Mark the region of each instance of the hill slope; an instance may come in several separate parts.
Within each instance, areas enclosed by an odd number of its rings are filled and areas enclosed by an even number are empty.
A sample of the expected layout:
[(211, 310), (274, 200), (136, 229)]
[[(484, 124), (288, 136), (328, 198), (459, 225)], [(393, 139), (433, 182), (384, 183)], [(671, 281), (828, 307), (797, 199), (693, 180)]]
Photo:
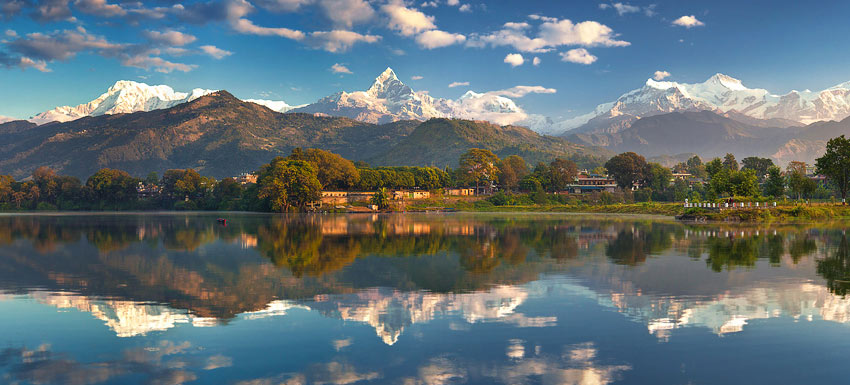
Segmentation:
[(435, 118), (420, 124), (410, 135), (384, 154), (375, 158), (372, 162), (379, 165), (432, 165), (442, 167), (447, 166), (456, 167), (460, 155), (472, 147), (489, 149), (501, 158), (511, 155), (520, 155), (532, 164), (541, 161), (548, 161), (559, 156), (574, 158), (579, 161), (595, 156), (606, 157), (612, 153), (601, 149), (593, 149), (573, 143), (561, 138), (541, 135), (527, 128), (516, 126), (499, 126), (488, 122)]
[(241, 101), (225, 91), (219, 91), (170, 108), (143, 112), (86, 117), (65, 123), (54, 123), (37, 126), (28, 122), (11, 122), (0, 125), (0, 174), (10, 174), (19, 179), (27, 177), (39, 166), (48, 166), (63, 174), (86, 178), (101, 168), (118, 168), (137, 176), (153, 171), (161, 172), (173, 168), (194, 168), (206, 175), (221, 178), (255, 170), (275, 156), (288, 155), (295, 146), (326, 149), (353, 160), (364, 160), (383, 165), (456, 165), (459, 155), (470, 147), (483, 147), (492, 149), (501, 155), (520, 154), (531, 160), (543, 160), (584, 151), (583, 147), (572, 144), (561, 138), (543, 137), (525, 128), (496, 126), (488, 123), (440, 119), (425, 122), (401, 121), (379, 125), (361, 122), (346, 118), (318, 116), (299, 113), (279, 113), (257, 104)]

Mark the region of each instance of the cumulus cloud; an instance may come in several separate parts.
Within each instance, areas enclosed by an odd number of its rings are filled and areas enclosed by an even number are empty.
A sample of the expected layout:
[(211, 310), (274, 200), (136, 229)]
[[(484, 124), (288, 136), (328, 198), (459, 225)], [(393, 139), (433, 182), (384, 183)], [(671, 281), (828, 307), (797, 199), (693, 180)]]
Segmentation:
[(199, 47), (202, 52), (216, 59), (221, 59), (228, 56), (232, 55), (232, 52), (222, 49), (212, 45), (204, 45)]
[(373, 18), (375, 13), (371, 5), (366, 0), (319, 0), (321, 6), (324, 10), (327, 17), (337, 26), (348, 28), (361, 23), (368, 21)]
[(660, 81), (672, 75), (669, 72), (665, 71), (660, 71), (660, 70), (654, 72), (653, 77), (656, 81)]
[(431, 31), (426, 31), (420, 34), (415, 38), (420, 47), (428, 49), (432, 49), (444, 47), (464, 42), (466, 39), (465, 35), (451, 33), (439, 30), (429, 30)]
[(254, 3), (258, 6), (267, 10), (274, 12), (293, 12), (299, 10), (303, 6), (308, 5), (314, 3), (314, 0), (255, 0)]
[(460, 6), (458, 10), (461, 12), (472, 12), (472, 9), (470, 4), (462, 4), (464, 5)]
[(520, 85), (508, 89), (496, 91), (492, 91), (491, 93), (502, 96), (510, 97), (515, 98), (520, 98), (532, 93), (537, 94), (553, 94), (557, 92), (557, 90), (552, 88), (548, 88), (541, 86), (524, 86)]
[[(66, 20), (74, 20), (69, 5), (69, 0), (42, 0), (37, 3), (30, 15), (31, 18), (41, 23), (45, 23)], [(14, 1), (14, 3), (22, 3), (19, 1)]]
[(566, 52), (560, 54), (562, 61), (575, 63), (587, 65), (594, 63), (597, 59), (597, 57), (589, 53), (586, 49), (582, 48), (578, 48), (576, 49), (572, 49)]
[(306, 36), (303, 32), (282, 27), (266, 27), (258, 26), (248, 19), (241, 18), (232, 21), (231, 26), (236, 32), (262, 36), (277, 36), (295, 40), (301, 40)]
[(405, 7), (403, 3), (397, 2), (391, 2), (381, 7), (381, 9), (389, 18), (389, 22), (388, 27), (398, 32), (404, 36), (412, 36), (421, 32), (436, 29), (433, 16), (429, 16), (418, 10)]
[(113, 17), (126, 15), (127, 13), (120, 5), (114, 4), (110, 4), (105, 0), (76, 0), (74, 3), (76, 9), (80, 10), (81, 12), (102, 17)]
[(411, 79), (414, 80), (420, 80), (424, 78), (424, 77), (419, 75), (418, 75), (411, 76)]
[(538, 66), (541, 62), (541, 59), (538, 57), (534, 57), (532, 62), (534, 66)]
[(544, 21), (539, 27), (537, 36), (531, 37), (523, 29), (518, 29), (513, 25), (505, 27), (501, 30), (485, 35), (473, 35), (469, 40), (468, 45), (473, 47), (496, 46), (511, 46), (522, 52), (547, 52), (561, 46), (575, 46), (592, 47), (596, 46), (617, 47), (629, 46), (629, 42), (617, 39), (618, 35), (609, 27), (595, 21), (587, 21), (575, 23), (567, 19), (561, 20), (530, 14), (529, 19)]
[(687, 16), (682, 16), (672, 22), (673, 25), (680, 26), (687, 28), (691, 28), (695, 27), (704, 26), (705, 24), (701, 21), (697, 19), (694, 15), (685, 15)]
[(154, 31), (146, 31), (142, 34), (150, 41), (157, 44), (172, 46), (183, 46), (196, 41), (196, 37), (192, 35), (172, 30), (168, 30), (164, 32)]
[[(158, 48), (153, 48), (149, 45), (113, 43), (102, 37), (90, 34), (82, 26), (74, 30), (64, 30), (47, 33), (33, 33), (22, 36), (6, 43), (7, 48), (20, 56), (16, 57), (5, 54), (4, 66), (11, 67), (10, 63), (17, 61), (16, 67), (25, 68), (33, 68), (43, 71), (47, 71), (46, 64), (55, 61), (63, 61), (71, 59), (81, 52), (92, 52), (104, 57), (115, 58), (123, 65), (166, 73), (174, 71), (180, 71), (187, 72), (197, 67), (194, 65), (172, 62), (157, 56), (165, 50)], [(179, 53), (182, 51), (178, 50), (173, 52)]]
[(343, 74), (352, 74), (353, 72), (348, 68), (344, 65), (339, 63), (335, 63), (335, 64), (331, 66), (330, 70), (334, 73)]
[(512, 53), (507, 55), (504, 59), (504, 63), (510, 64), (512, 67), (516, 67), (522, 65), (525, 61), (522, 55), (517, 53)]
[(463, 86), (469, 86), (470, 83), (468, 82), (453, 82), (448, 85), (449, 88), (453, 88)]
[(382, 37), (375, 35), (364, 35), (356, 32), (344, 30), (334, 30), (332, 31), (322, 31), (312, 32), (306, 40), (307, 43), (315, 48), (323, 49), (329, 52), (343, 52), (348, 50), (354, 45), (358, 43), (377, 43)]

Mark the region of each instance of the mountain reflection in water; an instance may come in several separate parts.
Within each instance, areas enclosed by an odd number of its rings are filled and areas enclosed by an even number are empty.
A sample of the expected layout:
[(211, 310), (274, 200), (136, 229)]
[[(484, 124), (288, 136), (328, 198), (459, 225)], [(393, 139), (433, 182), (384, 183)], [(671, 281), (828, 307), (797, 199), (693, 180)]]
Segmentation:
[[(33, 345), (0, 331), (0, 372), (6, 379), (30, 383), (102, 383), (139, 375), (150, 382), (179, 383), (205, 378), (203, 372), (233, 370), (234, 357), (225, 349), (207, 355), (202, 339), (184, 342), (162, 339), (185, 326), (229, 333), (269, 322), (345, 322), (321, 333), (333, 350), (326, 358), (262, 378), (233, 372), (232, 383), (350, 383), (360, 381), (423, 383), (481, 382), (607, 383), (639, 374), (639, 365), (599, 350), (602, 342), (573, 333), (580, 312), (595, 306), (641, 328), (657, 342), (674, 343), (677, 329), (695, 326), (716, 335), (738, 334), (760, 320), (825, 321), (842, 325), (850, 322), (850, 300), (843, 298), (850, 287), (850, 252), (846, 235), (839, 225), (795, 226), (686, 225), (657, 219), (544, 215), (453, 214), (449, 215), (300, 215), (286, 216), (231, 214), (227, 226), (218, 225), (213, 216), (202, 214), (152, 214), (148, 215), (0, 216), (0, 305), (33, 305), (89, 314), (123, 340), (143, 339), (149, 346), (124, 347), (119, 359), (78, 359), (76, 352), (57, 353), (46, 340)], [(482, 328), (505, 336), (499, 365), (480, 362), (457, 351), (418, 356), (418, 366), (394, 373), (355, 361), (344, 353), (372, 344), (347, 336), (355, 326), (368, 328), (385, 349), (405, 350), (401, 340), (428, 341), (446, 348), (464, 346)], [(556, 352), (535, 337), (562, 341)], [(414, 357), (398, 353), (399, 363)], [(455, 334), (455, 340), (438, 337)]]

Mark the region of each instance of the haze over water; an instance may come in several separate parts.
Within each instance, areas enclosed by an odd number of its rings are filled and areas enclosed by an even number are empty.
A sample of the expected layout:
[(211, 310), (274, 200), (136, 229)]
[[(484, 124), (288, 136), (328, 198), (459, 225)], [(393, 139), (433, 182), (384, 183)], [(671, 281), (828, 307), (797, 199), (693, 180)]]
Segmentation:
[(706, 383), (838, 383), (846, 379), (846, 357), (850, 350), (850, 301), (844, 297), (850, 287), (850, 247), (841, 225), (780, 226), (688, 225), (662, 219), (513, 213), (509, 214), (395, 215), (278, 215), (228, 214), (227, 227), (216, 224), (216, 214), (92, 215), (77, 216), (0, 215), (0, 384), (138, 384), (221, 383), (225, 384), (378, 383), (404, 384), (501, 383), (511, 384)]

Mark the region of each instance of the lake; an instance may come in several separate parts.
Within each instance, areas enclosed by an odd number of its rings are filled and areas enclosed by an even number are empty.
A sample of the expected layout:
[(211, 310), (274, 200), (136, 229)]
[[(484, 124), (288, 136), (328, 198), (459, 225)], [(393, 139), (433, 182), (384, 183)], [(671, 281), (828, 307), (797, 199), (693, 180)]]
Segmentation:
[[(846, 383), (850, 347), (850, 247), (842, 224), (784, 225), (683, 224), (662, 218), (539, 214), (444, 214), (346, 215), (170, 214), (0, 215), (0, 384), (343, 384), (366, 383), (415, 384), (577, 384)], [(215, 222), (220, 215), (228, 219), (226, 226)]]

